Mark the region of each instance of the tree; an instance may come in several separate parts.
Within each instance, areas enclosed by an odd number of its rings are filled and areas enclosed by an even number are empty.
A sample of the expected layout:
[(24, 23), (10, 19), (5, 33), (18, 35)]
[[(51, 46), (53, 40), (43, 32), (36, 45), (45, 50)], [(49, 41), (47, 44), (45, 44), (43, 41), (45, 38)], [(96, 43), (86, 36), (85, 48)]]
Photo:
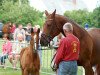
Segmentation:
[(75, 10), (71, 11), (66, 11), (64, 14), (64, 15), (78, 23), (80, 25), (84, 27), (85, 23), (88, 23), (90, 26), (91, 28), (91, 12), (89, 12), (86, 10)]
[(20, 23), (24, 25), (25, 25), (30, 22), (31, 23), (34, 25), (34, 24), (38, 24), (42, 25), (43, 21), (42, 22), (43, 14), (43, 13), (34, 9), (35, 8), (30, 7), (29, 4), (23, 3), (22, 2), (21, 6), (19, 6), (19, 2), (18, 1), (14, 3), (13, 0), (9, 1), (6, 1), (2, 2), (2, 6), (0, 7), (3, 9), (0, 9), (0, 19), (2, 19), (5, 24), (8, 20), (9, 21), (17, 23)]
[(93, 26), (98, 27), (100, 28), (100, 6), (96, 8), (95, 8), (92, 14), (92, 16), (93, 22), (92, 20)]

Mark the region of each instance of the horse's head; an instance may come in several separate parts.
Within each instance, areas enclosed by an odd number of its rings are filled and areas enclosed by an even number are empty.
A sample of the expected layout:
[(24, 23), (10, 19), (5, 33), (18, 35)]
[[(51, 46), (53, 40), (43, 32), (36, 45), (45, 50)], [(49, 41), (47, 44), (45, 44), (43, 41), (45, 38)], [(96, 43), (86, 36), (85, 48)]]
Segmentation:
[[(43, 28), (43, 32), (42, 32), (40, 41), (41, 45), (47, 46), (49, 44), (47, 43), (51, 43), (49, 42), (56, 36), (54, 35), (58, 35), (56, 21), (56, 16), (55, 18), (56, 14), (56, 10), (51, 14), (49, 14), (46, 10), (45, 12), (46, 18)], [(55, 31), (56, 31), (56, 32), (55, 33)]]
[(39, 37), (40, 29), (39, 27), (35, 33), (32, 27), (31, 32), (31, 39), (30, 44), (33, 45), (35, 50), (39, 49), (38, 48), (39, 42)]

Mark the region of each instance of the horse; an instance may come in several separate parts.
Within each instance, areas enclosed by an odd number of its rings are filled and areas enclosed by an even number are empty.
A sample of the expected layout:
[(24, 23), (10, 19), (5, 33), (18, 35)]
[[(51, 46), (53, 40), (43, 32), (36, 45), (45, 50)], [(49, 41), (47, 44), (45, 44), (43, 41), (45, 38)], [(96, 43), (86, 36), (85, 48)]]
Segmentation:
[[(96, 62), (100, 62), (100, 59), (97, 58), (100, 57), (100, 28), (91, 28), (87, 30), (90, 35), (93, 39), (94, 44), (94, 48), (92, 52), (93, 52), (92, 54), (92, 58), (91, 56), (92, 60), (90, 60), (96, 64)], [(100, 63), (96, 65), (95, 64), (97, 75), (100, 75)], [(94, 58), (94, 56), (95, 56), (95, 57)]]
[[(39, 40), (39, 36), (40, 28), (36, 33), (32, 32), (31, 35), (30, 45), (27, 47), (22, 49), (20, 55), (20, 62), (22, 73), (22, 75), (41, 75), (39, 74), (40, 66), (40, 61), (39, 56), (37, 51), (38, 47)], [(36, 34), (36, 41), (35, 43), (35, 38), (34, 37)]]
[[(93, 55), (92, 51), (93, 53), (94, 45), (93, 40), (89, 33), (83, 28), (78, 25), (80, 24), (78, 24), (72, 20), (67, 17), (57, 14), (56, 13), (56, 9), (54, 12), (50, 14), (50, 12), (49, 14), (47, 10), (46, 12), (45, 10), (46, 20), (43, 26), (43, 33), (42, 31), (40, 42), (42, 46), (47, 46), (50, 41), (61, 32), (63, 34), (64, 34), (63, 29), (63, 25), (68, 22), (70, 22), (72, 24), (73, 28), (73, 33), (80, 41), (80, 47), (79, 60), (77, 61), (79, 66), (83, 66), (85, 70), (85, 75), (94, 75), (94, 73), (92, 67), (92, 66), (98, 64), (96, 63), (100, 63), (100, 62), (95, 62), (91, 61), (93, 62), (90, 61), (97, 56), (100, 56), (100, 55), (96, 54), (98, 55), (92, 56)], [(95, 59), (94, 60), (98, 59), (99, 61), (100, 59), (100, 58), (97, 58)], [(92, 57), (94, 58), (91, 58)]]
[(4, 34), (8, 34), (11, 40), (12, 36), (11, 38), (11, 32), (10, 31), (12, 27), (12, 26), (11, 22), (7, 22), (7, 23), (3, 25), (2, 30), (3, 35)]
[(3, 35), (4, 34), (10, 34), (10, 30), (12, 26), (11, 22), (7, 22), (9, 23), (4, 24), (2, 28)]

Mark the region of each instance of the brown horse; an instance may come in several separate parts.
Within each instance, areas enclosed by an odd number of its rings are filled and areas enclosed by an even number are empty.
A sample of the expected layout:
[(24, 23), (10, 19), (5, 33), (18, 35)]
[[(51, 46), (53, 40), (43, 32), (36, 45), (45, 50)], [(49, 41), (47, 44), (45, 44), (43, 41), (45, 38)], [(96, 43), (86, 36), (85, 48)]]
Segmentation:
[[(94, 75), (94, 73), (92, 69), (92, 66), (95, 65), (97, 64), (96, 63), (99, 63), (100, 63), (100, 62), (91, 62), (92, 56), (93, 46), (93, 42), (92, 38), (86, 30), (78, 25), (78, 24), (71, 20), (66, 17), (65, 17), (61, 15), (55, 14), (56, 13), (56, 9), (52, 14), (49, 14), (46, 10), (45, 12), (46, 16), (46, 20), (43, 27), (43, 33), (42, 33), (40, 41), (41, 45), (42, 45), (46, 46), (52, 39), (60, 33), (60, 32), (64, 34), (63, 29), (63, 25), (67, 22), (73, 23), (72, 24), (74, 29), (73, 34), (77, 37), (79, 38), (81, 47), (79, 48), (81, 48), (79, 57), (78, 64), (79, 66), (83, 66), (85, 70), (85, 75)], [(96, 54), (98, 55), (95, 55), (100, 57), (100, 55)], [(96, 58), (99, 60), (100, 60), (100, 58)]]
[[(97, 57), (100, 57), (100, 28), (92, 28), (88, 30), (89, 33), (93, 39), (94, 47), (93, 51), (92, 52), (92, 58), (91, 56), (92, 60), (91, 61), (95, 63), (96, 64), (97, 64), (96, 67), (96, 69), (97, 75), (100, 75), (100, 58)], [(97, 63), (98, 61), (99, 63), (98, 65)]]
[(10, 34), (10, 30), (12, 26), (11, 22), (7, 22), (9, 23), (4, 24), (2, 28), (3, 35), (4, 34)]
[[(20, 54), (20, 62), (22, 73), (22, 75), (39, 75), (40, 65), (40, 61), (39, 56), (37, 52), (38, 45), (39, 39), (39, 34), (40, 30), (39, 29), (37, 33), (32, 33), (31, 35), (31, 39), (29, 47), (23, 48)], [(35, 45), (35, 41), (34, 37), (36, 34), (36, 43)]]

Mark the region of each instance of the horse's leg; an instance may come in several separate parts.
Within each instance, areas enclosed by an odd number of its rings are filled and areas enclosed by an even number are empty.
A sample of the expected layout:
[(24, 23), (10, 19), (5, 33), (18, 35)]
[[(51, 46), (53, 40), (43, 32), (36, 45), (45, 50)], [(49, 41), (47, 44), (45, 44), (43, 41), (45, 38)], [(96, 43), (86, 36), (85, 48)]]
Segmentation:
[(94, 75), (94, 73), (91, 65), (90, 62), (86, 62), (83, 66), (85, 70), (85, 75)]
[(22, 68), (22, 75), (24, 75), (24, 70)]
[(33, 74), (36, 75), (40, 75), (39, 72), (40, 71), (37, 71)]
[(29, 75), (34, 75), (34, 73), (30, 72)]
[(99, 63), (96, 67), (96, 71), (97, 75), (100, 75), (100, 65)]
[(27, 70), (28, 69), (24, 69), (24, 75), (29, 75), (29, 74)]

